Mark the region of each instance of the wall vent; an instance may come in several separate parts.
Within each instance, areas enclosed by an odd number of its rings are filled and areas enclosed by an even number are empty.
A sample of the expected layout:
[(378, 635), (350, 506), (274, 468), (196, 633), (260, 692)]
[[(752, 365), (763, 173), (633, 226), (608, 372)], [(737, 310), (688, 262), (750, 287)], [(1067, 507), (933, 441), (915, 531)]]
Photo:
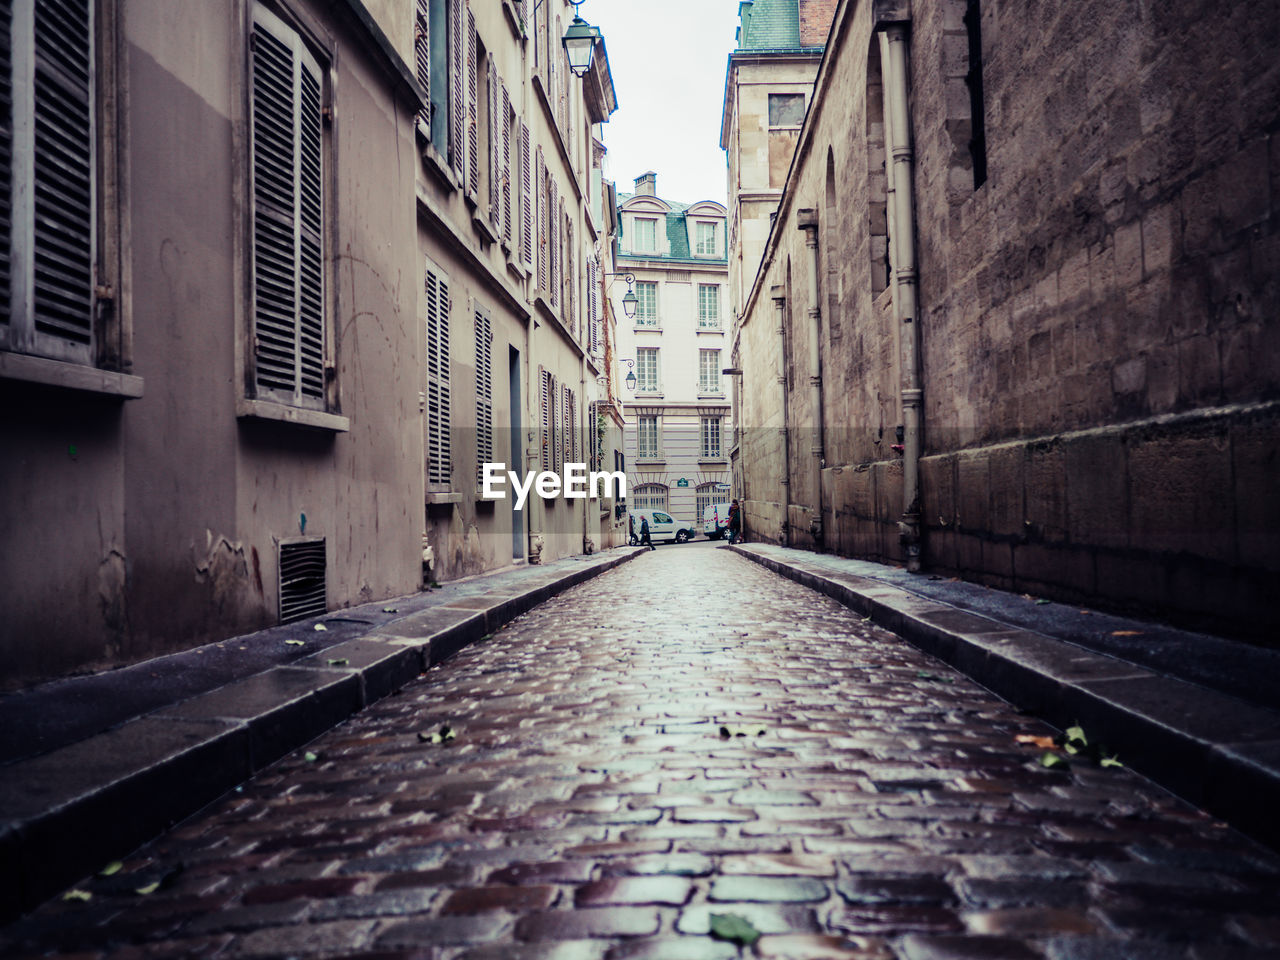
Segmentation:
[(324, 538), (305, 538), (279, 542), (279, 623), (287, 623), (324, 614), (327, 609), (327, 584), (326, 543)]

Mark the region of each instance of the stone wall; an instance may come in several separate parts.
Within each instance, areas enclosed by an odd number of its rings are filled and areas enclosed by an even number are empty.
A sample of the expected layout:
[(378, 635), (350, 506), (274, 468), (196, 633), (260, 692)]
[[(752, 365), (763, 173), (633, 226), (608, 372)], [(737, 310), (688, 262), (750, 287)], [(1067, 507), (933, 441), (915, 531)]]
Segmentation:
[[(1225, 14), (1198, 3), (1081, 2), (1067, 7), (982, 0), (981, 32), (987, 179), (975, 188), (965, 0), (912, 3), (910, 65), (924, 418), (921, 487), (925, 566), (1020, 591), (1162, 614), (1248, 635), (1273, 636), (1277, 619), (1266, 592), (1280, 570), (1280, 512), (1275, 496), (1280, 413), (1280, 170), (1280, 22), (1265, 0), (1237, 3)], [(884, 197), (875, 12), (905, 4), (851, 0), (842, 4), (773, 238), (740, 331), (746, 380), (779, 362), (769, 290), (790, 268), (791, 366), (797, 366), (792, 429), (809, 426), (807, 252), (795, 216), (800, 208), (818, 209), (824, 436), (824, 548), (880, 559), (898, 560), (894, 428), (901, 423), (899, 335), (880, 248)], [(805, 451), (792, 459), (792, 502), (811, 511), (815, 496)], [(748, 385), (743, 420), (754, 417)], [(756, 458), (756, 471), (781, 468)]]

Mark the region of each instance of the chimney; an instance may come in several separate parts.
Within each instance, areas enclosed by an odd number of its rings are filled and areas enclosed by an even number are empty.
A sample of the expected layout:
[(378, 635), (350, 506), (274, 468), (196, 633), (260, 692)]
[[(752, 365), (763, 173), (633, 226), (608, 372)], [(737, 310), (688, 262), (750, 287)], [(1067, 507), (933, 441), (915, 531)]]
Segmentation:
[(635, 193), (639, 196), (656, 196), (656, 173), (651, 171), (643, 174), (639, 177), (635, 179)]

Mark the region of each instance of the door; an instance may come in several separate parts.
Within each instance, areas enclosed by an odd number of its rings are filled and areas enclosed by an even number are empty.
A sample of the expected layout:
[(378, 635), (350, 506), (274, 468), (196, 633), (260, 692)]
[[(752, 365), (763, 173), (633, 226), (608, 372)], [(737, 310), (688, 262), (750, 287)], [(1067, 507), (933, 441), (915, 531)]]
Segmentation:
[[(510, 465), (510, 469), (522, 476), (525, 469), (522, 447), (522, 439), (524, 427), (522, 422), (523, 396), (521, 389), (520, 362), (520, 353), (515, 347), (510, 347), (509, 355)], [(516, 496), (507, 497), (511, 504), (512, 514), (512, 540), (513, 560), (521, 560), (525, 555), (525, 510), (515, 510)]]

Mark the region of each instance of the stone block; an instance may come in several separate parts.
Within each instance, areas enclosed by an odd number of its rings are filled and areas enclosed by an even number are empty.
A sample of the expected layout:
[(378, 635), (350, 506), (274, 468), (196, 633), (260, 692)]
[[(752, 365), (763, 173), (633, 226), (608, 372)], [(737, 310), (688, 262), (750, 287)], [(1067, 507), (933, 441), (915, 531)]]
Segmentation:
[(1061, 445), (1055, 442), (1031, 445), (1026, 452), (1024, 493), (1025, 499), (1023, 514), (1029, 525), (1025, 530), (1025, 535), (1036, 540), (1054, 543), (1065, 541), (1067, 535), (1068, 521), (1066, 476), (1066, 461)]
[(988, 531), (995, 536), (1021, 538), (1025, 535), (1025, 500), (1024, 495), (1026, 448), (1019, 446), (1001, 446), (991, 450), (988, 456), (988, 481), (990, 493)]
[(1175, 347), (1162, 347), (1155, 350), (1145, 358), (1146, 382), (1146, 409), (1153, 414), (1167, 413), (1175, 409), (1178, 397), (1178, 366), (1177, 351)]
[(1274, 415), (1266, 417), (1260, 415), (1233, 424), (1229, 431), (1235, 511), (1235, 530), (1238, 559), (1242, 565), (1280, 573), (1280, 544), (1276, 532), (1280, 530), (1280, 498), (1277, 494), (1277, 479), (1280, 475), (1280, 423)]
[(983, 541), (975, 535), (958, 532), (955, 536), (956, 552), (956, 569), (962, 576), (969, 577), (978, 574), (983, 568)]
[(1172, 204), (1162, 204), (1146, 212), (1141, 222), (1142, 254), (1143, 275), (1146, 279), (1170, 269), (1180, 258), (1177, 233), (1178, 227), (1177, 211)]
[(1221, 372), (1217, 338), (1209, 335), (1199, 335), (1184, 339), (1177, 344), (1179, 376), (1179, 398), (1181, 403), (1187, 405), (1197, 405), (1219, 401), (1222, 393)]
[(1181, 219), (1183, 227), (1183, 249), (1187, 255), (1212, 252), (1215, 239), (1218, 234), (1218, 215), (1214, 180), (1207, 174), (1184, 186), (1181, 198)]
[(989, 528), (989, 503), (990, 469), (987, 457), (981, 453), (975, 454), (968, 453), (959, 455), (956, 461), (956, 518), (961, 529), (967, 531), (981, 531)]
[(1221, 225), (1224, 232), (1229, 235), (1267, 221), (1269, 209), (1268, 140), (1260, 137), (1246, 144), (1218, 168), (1216, 176), (1218, 200), (1221, 213)]
[(1234, 559), (1233, 508), (1227, 492), (1231, 490), (1231, 447), (1224, 431), (1216, 434), (1131, 438), (1128, 456), (1128, 476), (1133, 546), (1152, 551), (1184, 552), (1229, 562)]
[(1065, 467), (1069, 541), (1080, 546), (1124, 547), (1128, 545), (1128, 518), (1129, 512), (1126, 456), (1122, 440), (1117, 436), (1109, 434), (1093, 434), (1065, 441), (1062, 450)]
[(1114, 234), (1115, 282), (1125, 289), (1134, 286), (1141, 282), (1143, 273), (1143, 252), (1142, 247), (1143, 237), (1141, 223), (1136, 221), (1116, 227)]
[(1092, 551), (1034, 543), (1016, 545), (1013, 550), (1013, 571), (1016, 590), (1037, 593), (1043, 588), (1052, 588), (1053, 592), (1083, 599), (1094, 595), (1096, 584), (1096, 568)]

